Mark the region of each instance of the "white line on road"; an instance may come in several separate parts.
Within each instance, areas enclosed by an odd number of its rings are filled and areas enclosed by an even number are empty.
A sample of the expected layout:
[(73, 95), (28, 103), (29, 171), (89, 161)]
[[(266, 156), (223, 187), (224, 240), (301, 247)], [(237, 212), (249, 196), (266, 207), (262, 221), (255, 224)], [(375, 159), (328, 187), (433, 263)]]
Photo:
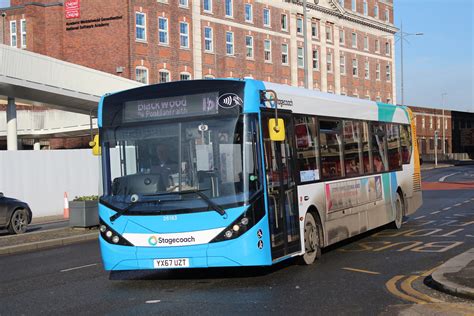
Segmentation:
[(453, 205), (456, 207), (463, 205), (461, 204), (463, 203), (458, 203)]
[(98, 264), (96, 263), (92, 264), (90, 264), (82, 266), (76, 267), (60, 270), (60, 272), (67, 272), (79, 269), (95, 266)]
[(460, 172), (456, 172), (442, 177), (441, 178), (440, 177), (438, 181), (440, 182), (444, 182), (448, 177), (461, 173)]
[(465, 204), (470, 202), (470, 200), (467, 200), (463, 202)]
[(451, 208), (453, 207), (447, 207), (442, 210), (445, 211), (452, 209)]
[(434, 214), (432, 215), (439, 213), (440, 213), (440, 211), (436, 211), (429, 214)]
[(474, 235), (466, 235), (466, 237), (474, 237)]
[(162, 301), (160, 300), (149, 300), (144, 303), (148, 304), (152, 304), (159, 303)]
[(427, 216), (420, 216), (413, 219), (417, 220), (425, 217)]

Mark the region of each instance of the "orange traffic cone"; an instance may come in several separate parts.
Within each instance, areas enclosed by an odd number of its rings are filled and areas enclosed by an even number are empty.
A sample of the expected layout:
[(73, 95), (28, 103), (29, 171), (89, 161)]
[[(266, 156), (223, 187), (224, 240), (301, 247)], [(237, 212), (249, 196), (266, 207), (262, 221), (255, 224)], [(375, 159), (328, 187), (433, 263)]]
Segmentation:
[(69, 207), (68, 196), (67, 192), (64, 192), (64, 206), (63, 217), (66, 219), (70, 218), (69, 217)]

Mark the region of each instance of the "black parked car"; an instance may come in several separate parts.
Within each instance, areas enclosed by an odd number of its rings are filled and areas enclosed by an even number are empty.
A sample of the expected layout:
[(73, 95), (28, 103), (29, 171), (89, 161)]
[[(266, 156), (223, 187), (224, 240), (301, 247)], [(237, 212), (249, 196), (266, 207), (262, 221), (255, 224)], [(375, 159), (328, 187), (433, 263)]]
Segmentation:
[(32, 213), (30, 208), (27, 203), (21, 201), (13, 198), (5, 197), (0, 191), (0, 226), (8, 229), (9, 233), (14, 234), (20, 234), (25, 232), (29, 223), (31, 223)]

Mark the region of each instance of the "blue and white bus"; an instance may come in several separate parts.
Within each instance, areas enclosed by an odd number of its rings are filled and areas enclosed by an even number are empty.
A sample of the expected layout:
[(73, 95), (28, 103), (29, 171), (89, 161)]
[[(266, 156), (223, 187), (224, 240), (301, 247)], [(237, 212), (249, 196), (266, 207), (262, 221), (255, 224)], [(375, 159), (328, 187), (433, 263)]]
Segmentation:
[(245, 266), (268, 266), (292, 257), (297, 257), (306, 264), (312, 264), (321, 254), (321, 248), (391, 222), (400, 229), (403, 216), (412, 214), (421, 204), (420, 170), (413, 126), (408, 108), (253, 80), (227, 80), (182, 81), (146, 86), (104, 96), (99, 105), (99, 130), (102, 159), (103, 194), (99, 204), (100, 228), (100, 244), (105, 270), (121, 270)]

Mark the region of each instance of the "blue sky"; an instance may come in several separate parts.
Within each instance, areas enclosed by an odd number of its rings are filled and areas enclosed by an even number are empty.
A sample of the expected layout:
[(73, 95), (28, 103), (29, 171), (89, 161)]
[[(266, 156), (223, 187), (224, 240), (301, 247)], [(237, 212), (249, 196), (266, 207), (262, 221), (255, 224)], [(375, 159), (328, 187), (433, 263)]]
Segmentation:
[[(445, 92), (445, 108), (474, 112), (474, 96), (473, 33), (474, 23), (473, 18), (474, 0), (394, 0), (395, 14), (395, 23), (398, 28), (403, 20), (403, 32), (412, 33), (424, 32), (424, 36), (411, 36), (406, 38), (410, 43), (404, 42), (404, 88), (405, 104), (429, 107), (441, 107), (441, 94)], [(400, 84), (401, 75), (400, 68), (400, 41), (396, 47), (397, 69), (397, 100), (401, 103)]]
[[(399, 28), (402, 20), (404, 31), (410, 33), (424, 32), (424, 36), (415, 36), (407, 37), (409, 43), (405, 42), (404, 49), (404, 88), (405, 104), (410, 105), (430, 107), (441, 107), (441, 94), (446, 92), (445, 103), (445, 108), (474, 112), (474, 68), (473, 61), (474, 57), (473, 38), (474, 22), (473, 18), (474, 0), (394, 0), (395, 14), (395, 23)], [(401, 103), (400, 84), (401, 75), (400, 68), (400, 41), (396, 47), (397, 69), (397, 100)], [(0, 0), (0, 7), (5, 7), (9, 5), (9, 0)]]

